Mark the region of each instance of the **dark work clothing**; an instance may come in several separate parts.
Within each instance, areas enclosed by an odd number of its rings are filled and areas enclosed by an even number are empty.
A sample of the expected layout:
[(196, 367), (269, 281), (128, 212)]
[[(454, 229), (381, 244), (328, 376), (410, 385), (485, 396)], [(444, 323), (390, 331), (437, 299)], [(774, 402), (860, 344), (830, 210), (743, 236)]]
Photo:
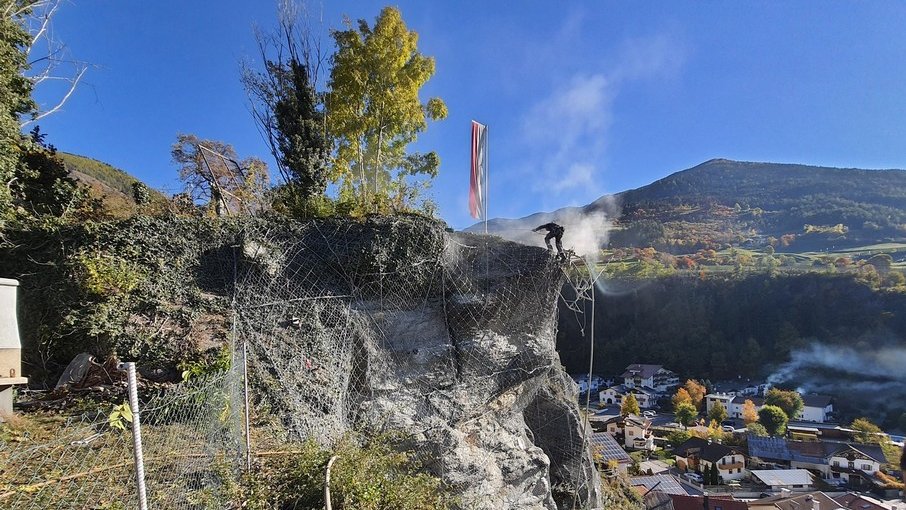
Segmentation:
[(900, 464), (901, 470), (906, 471), (906, 446), (904, 446), (903, 452), (901, 456)]
[(552, 251), (552, 247), (550, 241), (553, 237), (555, 240), (559, 258), (566, 259), (562, 245), (562, 237), (565, 230), (562, 226), (551, 222), (535, 228), (533, 231), (536, 232), (543, 230), (549, 231), (545, 237), (545, 243), (548, 249)]

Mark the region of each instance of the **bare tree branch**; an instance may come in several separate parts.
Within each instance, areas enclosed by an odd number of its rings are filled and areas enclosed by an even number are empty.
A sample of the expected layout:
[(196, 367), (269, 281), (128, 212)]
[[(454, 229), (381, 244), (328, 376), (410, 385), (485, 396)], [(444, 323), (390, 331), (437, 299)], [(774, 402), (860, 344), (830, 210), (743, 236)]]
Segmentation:
[(65, 94), (55, 106), (36, 115), (31, 119), (24, 122), (20, 123), (21, 127), (24, 127), (31, 123), (36, 122), (60, 110), (74, 92), (83, 76), (87, 72), (87, 67), (83, 67), (74, 78), (69, 79), (70, 83), (70, 87)]
[[(53, 19), (62, 4), (62, 0), (43, 0), (29, 4), (8, 0), (4, 8), (4, 15), (21, 18), (23, 24), (30, 35), (30, 42), (25, 52), (29, 59), (30, 70), (25, 74), (35, 87), (47, 81), (62, 81), (68, 83), (60, 98), (52, 107), (43, 108), (39, 105), (30, 117), (20, 121), (20, 127), (25, 127), (61, 110), (65, 103), (70, 99), (91, 65), (85, 62), (67, 58), (68, 51), (66, 46), (53, 35)], [(32, 56), (40, 51), (40, 56)]]
[(277, 164), (279, 174), (284, 182), (290, 182), (292, 174), (285, 166), (278, 145), (279, 132), (275, 115), (275, 110), (284, 86), (280, 72), (281, 69), (289, 69), (291, 61), (303, 64), (312, 87), (316, 88), (322, 67), (326, 61), (326, 55), (322, 52), (321, 39), (312, 29), (311, 18), (306, 2), (298, 0), (278, 0), (277, 6), (278, 22), (277, 29), (272, 33), (267, 33), (255, 27), (255, 37), (258, 47), (258, 55), (264, 71), (257, 71), (252, 62), (242, 62), (241, 67), (242, 81), (249, 99), (249, 108), (259, 132), (266, 143)]

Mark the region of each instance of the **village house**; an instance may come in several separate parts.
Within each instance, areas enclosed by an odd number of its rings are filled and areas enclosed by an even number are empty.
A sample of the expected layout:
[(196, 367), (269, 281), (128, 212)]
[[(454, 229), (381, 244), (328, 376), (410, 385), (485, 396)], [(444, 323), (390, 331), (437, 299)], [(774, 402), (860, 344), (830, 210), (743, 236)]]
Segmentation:
[(718, 402), (727, 410), (729, 418), (734, 416), (730, 413), (731, 403), (735, 396), (734, 394), (721, 392), (707, 394), (705, 397), (706, 412), (710, 413), (715, 404)]
[(672, 495), (680, 495), (701, 494), (697, 487), (691, 485), (674, 475), (668, 474), (661, 474), (659, 475), (639, 476), (631, 477), (629, 481), (630, 485), (640, 494), (651, 494), (658, 493)]
[(829, 420), (830, 416), (833, 412), (833, 406), (831, 402), (831, 397), (824, 395), (811, 395), (807, 394), (802, 396), (804, 405), (803, 409), (796, 418), (797, 420), (823, 423)]
[(697, 437), (692, 437), (674, 449), (676, 465), (681, 470), (704, 472), (711, 469), (711, 465), (717, 465), (718, 475), (723, 482), (741, 479), (745, 477), (745, 457), (740, 449), (728, 446)]
[(580, 375), (571, 376), (577, 385), (580, 394), (584, 394), (590, 391), (595, 392), (599, 390), (603, 386), (608, 385), (609, 381), (605, 381), (601, 376), (593, 375), (590, 380), (587, 374), (580, 374)]
[(604, 422), (606, 432), (618, 440), (622, 439), (624, 448), (654, 450), (654, 439), (651, 428), (651, 421), (645, 418), (630, 414), (626, 416), (616, 416)]
[[(743, 406), (746, 400), (751, 400), (755, 406), (756, 412), (764, 406), (765, 398), (761, 396), (736, 394), (728, 392), (715, 392), (705, 395), (706, 411), (710, 412), (716, 402), (720, 402), (727, 410), (728, 417), (735, 418), (742, 418)], [(795, 420), (823, 423), (829, 420), (833, 412), (833, 406), (831, 402), (831, 397), (823, 395), (802, 395), (804, 407)]]
[(624, 398), (630, 394), (634, 395), (641, 409), (646, 409), (651, 407), (655, 404), (657, 397), (653, 390), (646, 388), (632, 388), (622, 384), (616, 386), (608, 387), (599, 393), (599, 401), (603, 404), (611, 405), (614, 404), (622, 404)]
[(712, 393), (724, 393), (735, 396), (739, 395), (752, 396), (763, 396), (771, 386), (770, 384), (753, 382), (749, 380), (731, 380), (727, 381), (719, 381), (712, 384)]
[(679, 385), (679, 379), (676, 373), (666, 369), (662, 365), (640, 364), (633, 364), (628, 366), (622, 375), (624, 381), (624, 385), (628, 388), (646, 388), (661, 394), (666, 393), (675, 387)]
[(673, 510), (748, 510), (747, 502), (735, 500), (731, 495), (709, 494), (711, 495), (683, 495), (676, 494), (670, 495), (673, 506)]
[(807, 469), (818, 474), (827, 482), (835, 485), (839, 484), (859, 488), (869, 488), (880, 483), (876, 474), (886, 461), (883, 450), (877, 445), (840, 443), (823, 441), (794, 441), (781, 438), (748, 436), (749, 455), (764, 460), (783, 464), (794, 468)]
[(814, 481), (814, 475), (806, 469), (784, 469), (782, 470), (751, 470), (752, 480), (765, 486), (770, 490), (775, 491), (791, 490), (796, 489), (807, 489), (813, 485)]
[(851, 493), (852, 492), (839, 496), (833, 498), (836, 503), (840, 508), (856, 510), (891, 510), (891, 507), (876, 499), (861, 494)]
[(744, 405), (746, 400), (751, 400), (755, 406), (756, 413), (764, 406), (764, 397), (754, 396), (745, 396), (740, 395), (734, 396), (730, 403), (729, 408), (727, 406), (728, 416), (734, 418), (742, 418)]

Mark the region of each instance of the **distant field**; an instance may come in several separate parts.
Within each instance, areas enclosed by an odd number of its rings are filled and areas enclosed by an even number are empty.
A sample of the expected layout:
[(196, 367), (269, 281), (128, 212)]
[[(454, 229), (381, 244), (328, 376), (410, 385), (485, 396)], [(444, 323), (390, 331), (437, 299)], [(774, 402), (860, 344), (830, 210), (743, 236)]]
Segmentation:
[[(826, 271), (828, 263), (842, 257), (847, 257), (855, 261), (862, 260), (881, 253), (890, 254), (894, 260), (893, 269), (906, 271), (906, 243), (881, 243), (864, 246), (844, 248), (833, 251), (805, 252), (800, 253), (788, 252), (777, 252), (774, 256), (780, 265), (772, 269), (777, 272), (790, 274)], [(728, 274), (738, 271), (735, 265), (728, 262), (737, 256), (749, 256), (752, 263), (741, 268), (742, 273), (753, 273), (766, 270), (759, 262), (767, 254), (762, 250), (755, 250), (743, 248), (732, 248), (715, 252), (717, 261), (706, 261), (690, 269), (678, 268), (671, 271), (679, 275)], [(643, 271), (643, 262), (634, 257), (613, 260), (614, 250), (602, 250), (602, 261), (597, 264), (597, 269), (613, 274), (620, 273), (631, 275)], [(658, 274), (639, 274), (638, 276), (658, 276)], [(665, 267), (665, 271), (672, 272)]]

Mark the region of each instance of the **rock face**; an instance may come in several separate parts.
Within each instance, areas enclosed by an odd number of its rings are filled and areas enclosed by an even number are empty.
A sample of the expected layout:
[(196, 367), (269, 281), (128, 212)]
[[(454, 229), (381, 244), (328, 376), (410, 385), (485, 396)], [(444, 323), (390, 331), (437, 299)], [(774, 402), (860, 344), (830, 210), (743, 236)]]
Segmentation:
[(403, 431), (428, 470), (441, 477), (458, 496), (462, 508), (527, 509), (589, 508), (600, 506), (601, 484), (583, 439), (582, 423), (576, 407), (575, 386), (561, 369), (556, 349), (556, 306), (563, 274), (545, 250), (485, 237), (446, 233), (439, 224), (416, 218), (381, 219), (325, 233), (326, 228), (306, 229), (281, 238), (247, 239), (242, 251), (247, 267), (237, 287), (240, 333), (249, 340), (258, 374), (265, 374), (257, 386), (293, 433), (329, 442), (348, 429)]

